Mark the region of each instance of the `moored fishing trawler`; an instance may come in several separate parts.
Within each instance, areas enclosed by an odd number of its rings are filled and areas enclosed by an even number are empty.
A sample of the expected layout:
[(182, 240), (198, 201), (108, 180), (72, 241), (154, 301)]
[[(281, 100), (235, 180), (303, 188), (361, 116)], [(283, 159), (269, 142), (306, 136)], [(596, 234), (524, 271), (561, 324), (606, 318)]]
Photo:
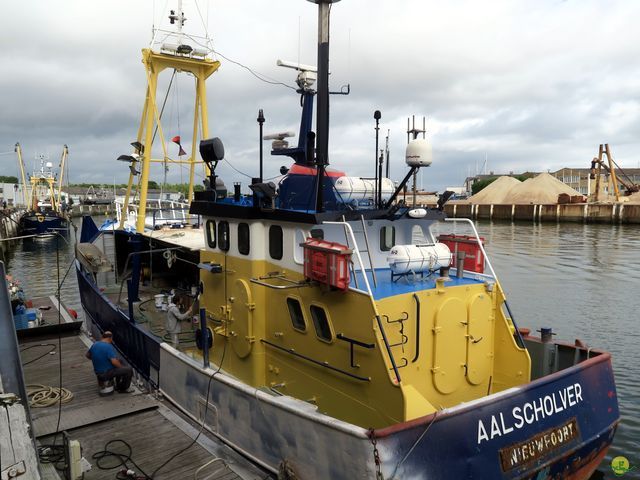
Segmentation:
[[(503, 290), (473, 223), (470, 236), (434, 234), (437, 225), (452, 225), (440, 209), (412, 209), (397, 199), (412, 174), (431, 164), (430, 145), (417, 133), (406, 148), (407, 174), (397, 187), (379, 172), (373, 181), (328, 168), (329, 99), (328, 78), (330, 0), (314, 0), (318, 5), (319, 26), (318, 69), (298, 65), (298, 92), (302, 99), (302, 116), (297, 147), (289, 147), (286, 134), (275, 134), (271, 154), (292, 157), (293, 163), (277, 186), (258, 175), (251, 185), (252, 195), (228, 194), (215, 169), (225, 156), (221, 140), (209, 137), (203, 110), (200, 154), (208, 169), (207, 190), (190, 195), (193, 226), (187, 220), (181, 228), (146, 229), (144, 212), (138, 214), (135, 231), (99, 232), (88, 218), (84, 221), (76, 265), (83, 306), (94, 331), (112, 330), (116, 346), (149, 383), (219, 438), (273, 472), (306, 479), (363, 478), (407, 479), (470, 478), (588, 478), (601, 462), (613, 438), (620, 417), (609, 353), (555, 340), (547, 329), (539, 339), (516, 327)], [(217, 67), (207, 54), (195, 57), (186, 37), (182, 44), (142, 52), (149, 72), (157, 72), (152, 63), (212, 74)], [(144, 204), (154, 126), (155, 95), (147, 95), (141, 128), (130, 161), (133, 173), (141, 163), (140, 206)], [(170, 294), (193, 304), (200, 315), (180, 331), (180, 341), (170, 346), (164, 304)], [(197, 105), (206, 105), (204, 79), (198, 87)], [(317, 101), (316, 133), (312, 129), (313, 100)], [(182, 8), (171, 14), (182, 26)], [(194, 147), (189, 161), (196, 164)]]
[(70, 207), (63, 197), (62, 188), (66, 161), (68, 154), (68, 146), (64, 145), (61, 158), (59, 179), (53, 172), (53, 164), (46, 159), (44, 155), (40, 155), (40, 169), (29, 176), (30, 190), (27, 185), (21, 147), (18, 142), (15, 147), (22, 177), (23, 187), (24, 203), (27, 207), (27, 211), (21, 216), (19, 222), (22, 235), (29, 236), (41, 240), (55, 237), (55, 235), (68, 233), (69, 227), (68, 211)]

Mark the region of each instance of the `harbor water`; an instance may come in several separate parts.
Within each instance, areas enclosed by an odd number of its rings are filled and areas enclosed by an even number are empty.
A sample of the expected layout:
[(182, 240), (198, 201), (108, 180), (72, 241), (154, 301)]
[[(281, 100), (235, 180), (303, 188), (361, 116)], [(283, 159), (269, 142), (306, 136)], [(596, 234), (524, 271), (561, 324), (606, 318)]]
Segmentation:
[[(638, 356), (640, 307), (640, 254), (640, 227), (632, 225), (622, 225), (480, 222), (476, 225), (480, 234), (485, 239), (487, 252), (500, 281), (507, 294), (512, 313), (518, 326), (530, 328), (533, 332), (543, 327), (551, 327), (560, 339), (571, 342), (578, 338), (590, 346), (608, 350), (612, 355), (621, 414), (621, 422), (612, 446), (596, 478), (614, 478), (609, 464), (615, 456), (625, 456), (632, 465), (640, 465), (640, 364)], [(82, 315), (74, 268), (72, 266), (75, 236), (73, 227), (66, 242), (59, 240), (61, 247), (56, 254), (55, 240), (39, 243), (29, 239), (17, 244), (7, 253), (8, 271), (21, 282), (28, 297), (55, 294), (58, 279), (63, 280), (61, 291), (64, 302)], [(639, 468), (625, 473), (624, 478), (640, 478)], [(456, 233), (469, 233), (457, 225)], [(94, 219), (100, 225), (103, 217)]]

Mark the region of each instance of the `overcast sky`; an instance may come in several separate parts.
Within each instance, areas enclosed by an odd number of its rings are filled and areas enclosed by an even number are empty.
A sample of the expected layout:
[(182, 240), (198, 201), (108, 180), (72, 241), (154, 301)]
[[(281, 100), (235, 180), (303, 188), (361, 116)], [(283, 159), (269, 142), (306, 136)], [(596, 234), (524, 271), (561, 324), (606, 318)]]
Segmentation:
[[(373, 111), (381, 110), (382, 143), (389, 128), (392, 178), (403, 177), (407, 116), (427, 117), (428, 138), (433, 143), (434, 163), (422, 175), (423, 187), (432, 190), (462, 184), (466, 176), (484, 168), (497, 173), (555, 170), (562, 167), (588, 167), (600, 143), (608, 142), (617, 161), (624, 167), (640, 166), (640, 1), (513, 1), (345, 0), (333, 5), (331, 24), (331, 90), (351, 84), (350, 96), (331, 96), (330, 163), (352, 175), (372, 176), (375, 148)], [(57, 163), (63, 144), (69, 145), (71, 182), (126, 182), (127, 166), (115, 160), (118, 155), (132, 152), (129, 143), (135, 139), (145, 92), (145, 77), (139, 51), (150, 43), (152, 25), (168, 28), (165, 9), (178, 1), (66, 0), (62, 2), (26, 0), (3, 3), (3, 47), (0, 51), (0, 153), (12, 151), (16, 141), (21, 142), (29, 171), (36, 153), (46, 153)], [(316, 64), (317, 7), (305, 0), (200, 0), (184, 0), (188, 31), (201, 34), (207, 24), (217, 52), (272, 78), (294, 86), (295, 71), (275, 66), (277, 58)], [(258, 172), (257, 110), (265, 109), (265, 133), (299, 129), (299, 98), (292, 89), (259, 81), (246, 70), (219, 57), (223, 67), (208, 80), (210, 134), (224, 140), (227, 161), (238, 170), (253, 176)], [(166, 136), (190, 136), (193, 79), (182, 74), (168, 97), (163, 124)], [(223, 163), (218, 170), (227, 184), (249, 180)], [(265, 176), (276, 175), (285, 158), (266, 156)], [(3, 174), (17, 174), (15, 155), (2, 155)], [(186, 180), (185, 172), (174, 165), (167, 176), (170, 182)], [(162, 180), (161, 168), (152, 172), (156, 180)], [(170, 153), (177, 157), (177, 146)]]

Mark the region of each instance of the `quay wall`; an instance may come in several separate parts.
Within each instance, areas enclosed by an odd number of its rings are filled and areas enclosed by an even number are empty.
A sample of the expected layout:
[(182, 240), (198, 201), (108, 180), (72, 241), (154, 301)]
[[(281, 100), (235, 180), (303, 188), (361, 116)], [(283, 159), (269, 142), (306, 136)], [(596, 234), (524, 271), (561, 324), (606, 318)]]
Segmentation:
[(19, 235), (19, 219), (23, 212), (23, 209), (14, 208), (0, 209), (0, 249), (1, 259), (6, 262), (6, 256), (11, 244), (19, 240), (9, 240)]
[(558, 204), (536, 205), (531, 204), (523, 205), (479, 205), (464, 203), (447, 203), (444, 209), (448, 216), (454, 218), (484, 219), (489, 220), (549, 222), (568, 222), (614, 224), (640, 224), (640, 204)]
[(111, 215), (115, 213), (115, 206), (112, 202), (111, 204), (86, 205), (78, 204), (73, 204), (70, 214), (72, 218), (80, 217), (86, 215)]

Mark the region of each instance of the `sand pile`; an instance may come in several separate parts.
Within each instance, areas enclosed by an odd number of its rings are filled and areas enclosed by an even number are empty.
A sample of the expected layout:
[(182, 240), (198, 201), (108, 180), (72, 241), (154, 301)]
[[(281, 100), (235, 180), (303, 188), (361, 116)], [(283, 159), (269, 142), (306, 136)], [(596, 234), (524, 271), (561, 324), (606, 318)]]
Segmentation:
[(533, 178), (528, 179), (510, 191), (508, 195), (504, 198), (502, 203), (513, 204), (557, 204), (559, 194), (564, 193), (572, 196), (581, 194), (548, 173), (543, 173)]
[(640, 203), (640, 192), (636, 192), (628, 197), (629, 198), (628, 202), (631, 203), (636, 204)]
[(494, 181), (479, 192), (469, 198), (469, 202), (473, 204), (494, 204), (511, 203), (503, 201), (515, 187), (519, 186), (521, 182), (513, 177), (505, 176), (501, 176)]

